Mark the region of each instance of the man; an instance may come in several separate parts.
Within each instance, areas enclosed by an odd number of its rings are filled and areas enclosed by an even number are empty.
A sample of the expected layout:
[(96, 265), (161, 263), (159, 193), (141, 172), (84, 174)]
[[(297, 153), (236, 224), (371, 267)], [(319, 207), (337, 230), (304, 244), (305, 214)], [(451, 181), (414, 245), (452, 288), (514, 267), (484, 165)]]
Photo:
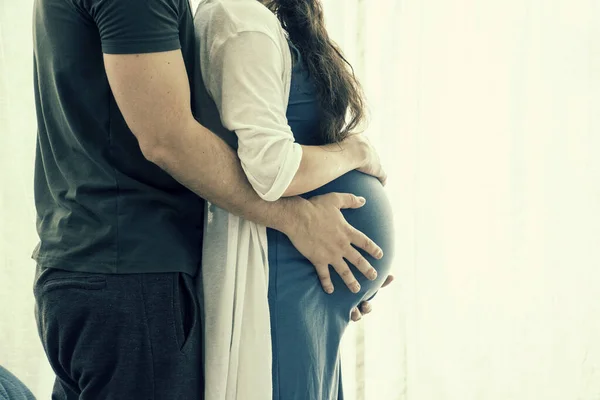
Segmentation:
[[(367, 260), (350, 257), (353, 243), (377, 258), (381, 251), (373, 242), (347, 224), (338, 209), (361, 206), (361, 200), (349, 194), (332, 194), (312, 199), (289, 198), (269, 203), (260, 199), (247, 182), (235, 153), (222, 141), (196, 121), (191, 112), (194, 100), (190, 90), (196, 67), (192, 16), (188, 0), (36, 0), (34, 8), (34, 71), (38, 134), (35, 179), (35, 194), (40, 242), (33, 255), (38, 264), (35, 286), (37, 321), (43, 345), (56, 375), (53, 399), (198, 399), (202, 397), (200, 320), (192, 277), (196, 274), (200, 260), (204, 198), (245, 218), (284, 232), (315, 266), (325, 290), (332, 289), (327, 265), (339, 265), (343, 257), (357, 266), (368, 266)], [(362, 165), (375, 169), (381, 168), (371, 149), (364, 149)], [(350, 287), (356, 280), (348, 267), (336, 270)]]

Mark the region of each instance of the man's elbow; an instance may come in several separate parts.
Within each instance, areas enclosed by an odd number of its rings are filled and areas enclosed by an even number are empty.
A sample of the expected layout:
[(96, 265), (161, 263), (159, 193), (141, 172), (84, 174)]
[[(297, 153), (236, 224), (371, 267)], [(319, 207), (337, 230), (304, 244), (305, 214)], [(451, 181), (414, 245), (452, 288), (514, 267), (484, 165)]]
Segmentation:
[(134, 131), (134, 135), (136, 136), (141, 151), (144, 157), (149, 161), (160, 166), (164, 161), (166, 157), (166, 150), (164, 145), (164, 141), (160, 139), (160, 137), (152, 132), (146, 131), (140, 134)]
[(177, 154), (183, 143), (187, 132), (192, 127), (183, 117), (178, 123), (166, 127), (166, 124), (156, 123), (140, 124), (140, 126), (131, 126), (131, 130), (136, 137), (141, 151), (145, 158), (161, 167), (168, 165), (173, 158), (173, 154)]
[(173, 139), (177, 133), (172, 130), (160, 130), (153, 128), (147, 128), (143, 130), (132, 130), (138, 141), (141, 152), (146, 159), (164, 169), (169, 162), (170, 157), (174, 143)]

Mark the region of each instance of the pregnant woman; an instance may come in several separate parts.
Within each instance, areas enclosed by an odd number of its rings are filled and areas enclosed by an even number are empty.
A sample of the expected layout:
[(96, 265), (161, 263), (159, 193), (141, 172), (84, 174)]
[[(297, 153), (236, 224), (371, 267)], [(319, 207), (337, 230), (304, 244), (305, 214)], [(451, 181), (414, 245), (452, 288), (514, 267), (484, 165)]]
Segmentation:
[[(367, 200), (363, 207), (341, 211), (349, 223), (372, 239), (384, 251), (384, 257), (376, 259), (361, 251), (368, 262), (351, 268), (358, 282), (348, 288), (344, 284), (352, 281), (351, 276), (332, 275), (333, 289), (328, 285), (323, 289), (313, 266), (284, 234), (238, 218), (211, 204), (207, 208), (200, 296), (204, 314), (206, 399), (256, 400), (343, 400), (340, 363), (340, 342), (355, 307), (375, 295), (388, 276), (392, 259), (393, 243), (392, 209), (382, 187), (385, 176), (365, 138), (356, 132), (364, 116), (362, 92), (340, 51), (327, 36), (320, 0), (204, 0), (196, 12), (195, 22), (199, 51), (201, 92), (196, 105), (196, 115), (202, 122), (236, 149), (248, 179), (259, 195), (268, 201), (297, 194), (306, 198), (332, 192), (353, 193)], [(365, 163), (365, 148), (370, 155)]]

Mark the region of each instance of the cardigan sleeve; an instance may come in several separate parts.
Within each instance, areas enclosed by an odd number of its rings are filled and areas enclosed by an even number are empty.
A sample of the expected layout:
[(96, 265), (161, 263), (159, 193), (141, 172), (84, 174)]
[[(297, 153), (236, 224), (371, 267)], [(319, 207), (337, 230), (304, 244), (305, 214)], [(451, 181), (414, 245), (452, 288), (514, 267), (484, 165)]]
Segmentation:
[(207, 88), (218, 108), (223, 126), (229, 130), (235, 132), (238, 138), (238, 155), (247, 178), (260, 197), (268, 201), (275, 201), (281, 197), (292, 181), (300, 165), (302, 154), (302, 147), (295, 141), (286, 117), (287, 100), (285, 96), (284, 79), (289, 79), (285, 70), (282, 50), (275, 40), (266, 33), (257, 31), (245, 31), (231, 36), (216, 46), (207, 46), (213, 50), (208, 55), (208, 63), (203, 64), (210, 70), (205, 72), (208, 77)]

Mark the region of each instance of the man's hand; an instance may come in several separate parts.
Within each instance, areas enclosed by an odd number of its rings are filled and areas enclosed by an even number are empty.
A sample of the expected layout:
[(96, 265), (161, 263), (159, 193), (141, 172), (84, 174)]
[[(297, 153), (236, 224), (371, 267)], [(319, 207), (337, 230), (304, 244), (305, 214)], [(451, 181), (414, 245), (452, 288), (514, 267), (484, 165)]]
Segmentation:
[[(364, 301), (360, 304), (360, 308), (356, 306), (352, 311), (351, 315), (351, 319), (356, 322), (360, 320), (364, 316), (372, 311), (372, 307), (369, 301)], [(393, 275), (389, 275), (386, 279), (384, 283), (381, 288), (388, 286), (394, 279)]]
[(357, 169), (359, 171), (375, 177), (381, 181), (382, 185), (385, 186), (387, 179), (387, 174), (381, 164), (380, 158), (377, 152), (368, 139), (364, 134), (354, 134), (345, 139), (347, 140), (355, 142), (362, 156), (363, 161)]
[(330, 278), (329, 265), (333, 267), (353, 293), (360, 292), (360, 286), (345, 260), (350, 262), (371, 281), (377, 278), (377, 272), (353, 245), (365, 251), (377, 259), (383, 258), (383, 252), (374, 242), (361, 232), (351, 226), (344, 218), (340, 210), (348, 208), (361, 208), (365, 203), (365, 199), (349, 194), (330, 193), (305, 200), (303, 206), (295, 208), (294, 223), (289, 224), (290, 228), (286, 233), (294, 245), (315, 267), (323, 288), (328, 293), (332, 293), (334, 289)]

